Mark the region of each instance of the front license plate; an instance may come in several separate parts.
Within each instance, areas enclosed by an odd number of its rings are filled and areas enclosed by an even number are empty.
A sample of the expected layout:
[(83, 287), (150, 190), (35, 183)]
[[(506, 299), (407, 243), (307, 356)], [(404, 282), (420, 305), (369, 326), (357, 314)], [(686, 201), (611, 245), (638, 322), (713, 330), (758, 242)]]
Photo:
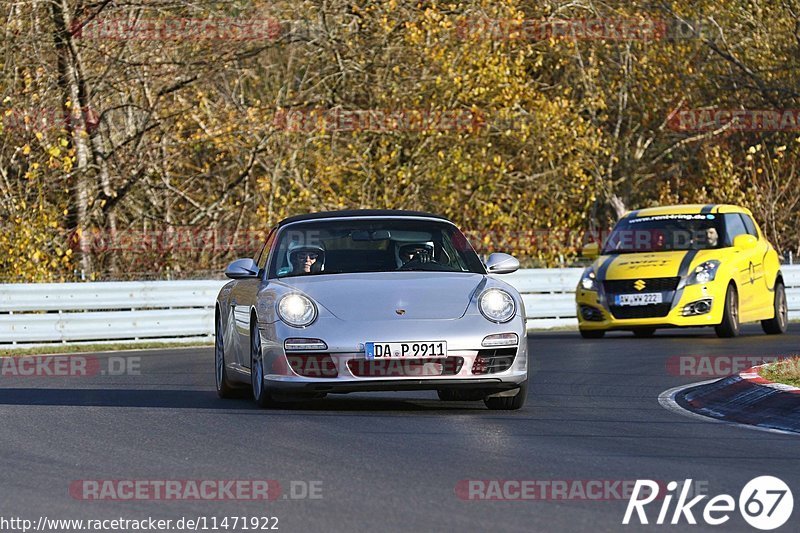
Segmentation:
[(663, 303), (663, 298), (662, 293), (626, 294), (616, 295), (616, 305), (621, 306), (639, 306)]
[(365, 343), (365, 353), (367, 359), (386, 359), (395, 358), (399, 359), (408, 358), (442, 358), (447, 357), (447, 348), (446, 341), (415, 341), (413, 342), (369, 342)]

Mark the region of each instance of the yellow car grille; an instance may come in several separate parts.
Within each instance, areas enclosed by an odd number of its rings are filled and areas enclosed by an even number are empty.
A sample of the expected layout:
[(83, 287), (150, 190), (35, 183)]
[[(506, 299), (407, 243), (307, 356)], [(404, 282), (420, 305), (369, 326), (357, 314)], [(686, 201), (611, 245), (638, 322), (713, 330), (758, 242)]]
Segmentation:
[(664, 292), (676, 290), (681, 277), (675, 276), (676, 277), (654, 278), (637, 278), (621, 280), (609, 280), (603, 281), (606, 294), (621, 294), (643, 292)]

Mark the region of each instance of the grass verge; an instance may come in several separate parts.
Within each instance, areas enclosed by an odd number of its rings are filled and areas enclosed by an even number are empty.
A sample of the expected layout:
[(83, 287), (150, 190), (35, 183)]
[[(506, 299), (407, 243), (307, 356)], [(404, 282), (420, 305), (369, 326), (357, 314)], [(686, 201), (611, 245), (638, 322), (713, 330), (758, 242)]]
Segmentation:
[(759, 369), (759, 373), (763, 378), (776, 383), (780, 383), (797, 387), (800, 387), (800, 356), (787, 358), (770, 364)]
[(65, 344), (45, 345), (27, 348), (0, 348), (0, 356), (21, 356), (78, 353), (119, 351), (130, 350), (160, 349), (190, 347), (210, 347), (214, 345), (208, 341), (192, 341), (190, 342), (147, 342), (125, 343), (103, 343), (81, 344)]

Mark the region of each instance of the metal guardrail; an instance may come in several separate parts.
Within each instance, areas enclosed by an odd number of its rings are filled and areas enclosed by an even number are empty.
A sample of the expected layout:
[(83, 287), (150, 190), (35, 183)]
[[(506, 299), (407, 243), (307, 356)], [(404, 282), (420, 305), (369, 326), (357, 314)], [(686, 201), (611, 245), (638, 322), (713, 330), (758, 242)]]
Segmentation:
[(215, 297), (226, 281), (222, 280), (195, 281), (88, 282), (84, 283), (32, 284), (0, 284), (0, 347), (19, 346), (56, 342), (169, 340), (173, 341), (210, 339), (213, 334)]
[[(98, 282), (51, 284), (0, 284), (0, 347), (21, 346), (36, 344), (98, 341), (209, 340), (213, 334), (214, 307), (215, 297), (226, 280), (187, 281)], [(529, 269), (497, 277), (516, 287), (524, 297), (528, 330), (576, 326), (577, 322), (573, 293), (582, 271), (578, 268), (561, 269)], [(783, 266), (783, 270), (791, 319), (800, 319), (800, 266)]]

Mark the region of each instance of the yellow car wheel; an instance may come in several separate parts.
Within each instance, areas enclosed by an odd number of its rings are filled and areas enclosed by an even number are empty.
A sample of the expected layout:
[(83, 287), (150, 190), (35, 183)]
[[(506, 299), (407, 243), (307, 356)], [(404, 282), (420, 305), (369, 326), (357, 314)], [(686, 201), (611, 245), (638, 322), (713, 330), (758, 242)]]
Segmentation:
[(728, 287), (726, 292), (725, 303), (723, 314), (723, 319), (721, 323), (714, 328), (718, 337), (726, 338), (730, 338), (738, 336), (740, 330), (739, 317), (739, 311), (738, 292), (735, 286), (731, 283)]
[(774, 318), (761, 321), (763, 331), (768, 334), (782, 334), (786, 332), (788, 320), (788, 308), (784, 284), (778, 280), (775, 287), (774, 306)]

